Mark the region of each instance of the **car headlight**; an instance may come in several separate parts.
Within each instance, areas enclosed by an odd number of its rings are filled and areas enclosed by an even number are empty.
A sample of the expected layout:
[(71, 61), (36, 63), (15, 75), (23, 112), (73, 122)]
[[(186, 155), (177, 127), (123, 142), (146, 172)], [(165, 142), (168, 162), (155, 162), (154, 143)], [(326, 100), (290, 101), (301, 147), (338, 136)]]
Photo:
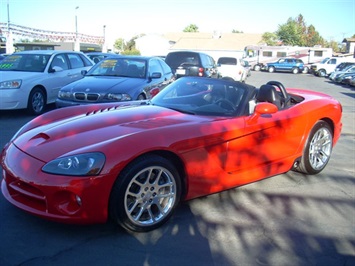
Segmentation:
[(105, 161), (105, 155), (99, 152), (94, 152), (92, 153), (88, 153), (69, 156), (58, 158), (53, 160), (49, 162), (43, 166), (42, 171), (52, 174), (64, 175), (73, 176), (94, 176), (99, 174), (104, 165)]
[(65, 99), (70, 99), (71, 97), (71, 92), (67, 91), (59, 91), (58, 94), (58, 98)]
[(132, 99), (130, 95), (123, 93), (109, 93), (105, 95), (105, 99), (112, 101), (131, 101)]
[(0, 89), (15, 89), (20, 88), (21, 84), (22, 84), (22, 80), (18, 79), (16, 80), (12, 80), (0, 82)]

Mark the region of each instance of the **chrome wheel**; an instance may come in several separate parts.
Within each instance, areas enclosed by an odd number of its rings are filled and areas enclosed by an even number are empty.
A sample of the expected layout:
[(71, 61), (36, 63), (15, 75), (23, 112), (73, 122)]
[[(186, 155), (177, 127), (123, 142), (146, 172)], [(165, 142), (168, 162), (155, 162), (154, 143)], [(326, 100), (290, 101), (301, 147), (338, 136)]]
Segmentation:
[(43, 92), (40, 88), (36, 88), (30, 93), (28, 103), (28, 110), (31, 114), (38, 115), (42, 113), (43, 113), (45, 106), (45, 102), (46, 102), (44, 93)]
[(326, 166), (329, 161), (331, 155), (333, 144), (333, 132), (329, 124), (325, 121), (319, 120), (321, 121), (317, 121), (310, 132), (304, 147), (303, 154), (300, 161), (295, 170), (307, 174), (316, 174), (322, 171)]
[(165, 168), (155, 166), (157, 167), (149, 167), (144, 169), (137, 174), (128, 185), (125, 195), (125, 200), (124, 204), (126, 213), (129, 219), (135, 224), (141, 226), (152, 225), (160, 221), (168, 215), (175, 204), (176, 198), (176, 187), (175, 180), (172, 174)]
[(327, 163), (330, 157), (332, 149), (332, 135), (328, 128), (324, 127), (316, 131), (311, 140), (309, 150), (309, 157), (310, 163), (313, 169), (318, 170), (323, 169), (324, 167)]
[(131, 162), (120, 174), (117, 178), (111, 193), (109, 207), (110, 215), (116, 222), (129, 231), (146, 232), (157, 228), (163, 224), (169, 219), (180, 200), (181, 194), (181, 184), (180, 175), (175, 166), (169, 159), (157, 155), (152, 154), (142, 156)]

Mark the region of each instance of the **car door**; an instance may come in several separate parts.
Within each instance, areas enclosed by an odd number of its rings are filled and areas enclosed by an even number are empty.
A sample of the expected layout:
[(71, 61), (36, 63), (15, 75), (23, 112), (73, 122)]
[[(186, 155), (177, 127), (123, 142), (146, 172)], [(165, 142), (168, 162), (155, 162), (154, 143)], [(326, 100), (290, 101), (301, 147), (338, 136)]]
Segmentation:
[(276, 65), (275, 63), (275, 70), (278, 71), (284, 71), (285, 69), (286, 59), (280, 59)]
[[(148, 73), (147, 71), (148, 78), (148, 82), (147, 86), (143, 89), (145, 90), (145, 94), (149, 97), (150, 93), (150, 90), (157, 88), (159, 89), (159, 92), (161, 90), (171, 82), (171, 79), (168, 79), (166, 75), (164, 75), (164, 71), (158, 59), (153, 58), (149, 60), (148, 65)], [(162, 75), (159, 77), (155, 76), (158, 74)]]
[(285, 71), (291, 71), (293, 66), (295, 65), (295, 61), (292, 59), (285, 59), (282, 70)]
[(70, 83), (74, 80), (72, 78), (70, 75), (70, 66), (68, 60), (65, 53), (60, 53), (53, 56), (51, 61), (49, 62), (49, 66), (47, 70), (47, 78), (43, 80), (43, 84), (47, 91), (47, 100), (49, 103), (54, 102), (61, 87)]
[[(245, 126), (243, 135), (237, 138), (230, 140), (228, 144), (228, 151), (225, 166), (226, 171), (232, 173), (243, 173), (256, 170), (255, 176), (265, 176), (273, 174), (282, 167), (286, 160), (300, 148), (300, 144), (307, 122), (304, 116), (299, 115), (301, 112), (294, 112), (292, 107), (288, 109), (279, 111), (274, 114), (264, 115), (257, 117), (253, 114), (243, 118), (245, 122)], [(239, 120), (231, 123), (240, 124)]]

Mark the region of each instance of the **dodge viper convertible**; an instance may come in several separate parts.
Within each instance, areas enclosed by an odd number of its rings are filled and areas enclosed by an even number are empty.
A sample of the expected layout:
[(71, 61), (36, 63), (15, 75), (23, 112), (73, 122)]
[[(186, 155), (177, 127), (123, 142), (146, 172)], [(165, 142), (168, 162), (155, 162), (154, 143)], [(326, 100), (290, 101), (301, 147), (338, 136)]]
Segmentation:
[(230, 80), (189, 77), (183, 77), (169, 85), (150, 100), (75, 106), (52, 111), (37, 117), (22, 127), (4, 148), (1, 154), (1, 163), (3, 170), (2, 193), (9, 202), (23, 210), (38, 216), (59, 222), (84, 224), (105, 222), (110, 218), (127, 230), (142, 232), (156, 229), (169, 219), (179, 202), (229, 189), (293, 170), (312, 175), (321, 172), (329, 161), (333, 147), (340, 136), (342, 125), (341, 119), (342, 107), (339, 102), (327, 95), (302, 89), (286, 89), (280, 82), (270, 81), (259, 88)]

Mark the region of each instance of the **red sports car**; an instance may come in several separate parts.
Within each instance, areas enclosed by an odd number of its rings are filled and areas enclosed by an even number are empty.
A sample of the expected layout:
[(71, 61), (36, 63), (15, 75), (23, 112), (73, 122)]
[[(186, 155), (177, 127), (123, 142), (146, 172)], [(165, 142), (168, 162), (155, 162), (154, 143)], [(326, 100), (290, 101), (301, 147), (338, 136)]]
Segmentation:
[(93, 223), (106, 222), (109, 217), (129, 231), (148, 231), (158, 227), (168, 220), (179, 202), (221, 191), (293, 170), (309, 174), (316, 174), (323, 170), (329, 161), (333, 147), (340, 136), (342, 125), (341, 121), (342, 107), (339, 102), (325, 94), (299, 89), (285, 89), (281, 83), (272, 81), (258, 88), (243, 83), (220, 79), (185, 77), (179, 79), (160, 92), (150, 101), (129, 102), (117, 104), (84, 105), (55, 110), (38, 117), (22, 127), (3, 150), (1, 160), (3, 171), (2, 192), (6, 199), (14, 205), (32, 214), (56, 221), (71, 223)]

